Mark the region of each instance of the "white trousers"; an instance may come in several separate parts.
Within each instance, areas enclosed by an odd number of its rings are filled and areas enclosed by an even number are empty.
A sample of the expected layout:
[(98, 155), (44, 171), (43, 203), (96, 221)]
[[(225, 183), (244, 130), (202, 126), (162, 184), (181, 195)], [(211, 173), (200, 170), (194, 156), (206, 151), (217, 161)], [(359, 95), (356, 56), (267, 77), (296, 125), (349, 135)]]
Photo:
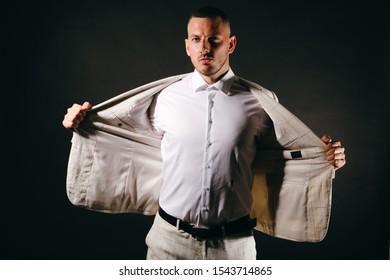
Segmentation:
[(216, 240), (197, 240), (187, 233), (178, 229), (165, 221), (157, 213), (153, 224), (149, 232), (146, 237), (146, 243), (148, 247), (147, 260), (163, 260), (170, 259), (193, 260), (210, 260), (214, 259), (219, 260), (225, 259), (230, 260), (256, 260), (256, 244), (251, 230), (246, 232)]

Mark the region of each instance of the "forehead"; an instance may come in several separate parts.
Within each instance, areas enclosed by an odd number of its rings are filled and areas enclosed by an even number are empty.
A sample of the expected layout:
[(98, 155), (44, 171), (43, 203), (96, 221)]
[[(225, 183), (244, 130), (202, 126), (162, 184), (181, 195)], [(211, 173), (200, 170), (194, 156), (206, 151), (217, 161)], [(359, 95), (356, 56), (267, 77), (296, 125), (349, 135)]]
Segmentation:
[(228, 24), (223, 22), (221, 18), (212, 19), (210, 18), (206, 18), (192, 17), (188, 23), (188, 28), (187, 26), (188, 34), (190, 35), (196, 33), (206, 33), (221, 34), (226, 33), (230, 34), (230, 28)]

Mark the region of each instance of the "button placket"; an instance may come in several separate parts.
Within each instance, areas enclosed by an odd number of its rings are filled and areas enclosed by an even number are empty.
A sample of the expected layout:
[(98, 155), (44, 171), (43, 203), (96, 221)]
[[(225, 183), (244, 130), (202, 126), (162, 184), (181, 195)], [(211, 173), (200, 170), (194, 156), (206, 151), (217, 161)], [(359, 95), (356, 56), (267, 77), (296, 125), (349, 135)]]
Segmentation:
[(204, 160), (205, 160), (203, 180), (203, 200), (202, 215), (205, 220), (207, 220), (209, 215), (210, 206), (209, 205), (210, 200), (211, 182), (211, 175), (212, 166), (210, 150), (212, 146), (211, 137), (211, 133), (213, 122), (213, 118), (212, 120), (213, 115), (214, 99), (216, 92), (214, 91), (210, 91), (210, 87), (207, 91), (208, 96), (207, 115), (207, 128), (206, 132), (205, 151), (205, 156)]

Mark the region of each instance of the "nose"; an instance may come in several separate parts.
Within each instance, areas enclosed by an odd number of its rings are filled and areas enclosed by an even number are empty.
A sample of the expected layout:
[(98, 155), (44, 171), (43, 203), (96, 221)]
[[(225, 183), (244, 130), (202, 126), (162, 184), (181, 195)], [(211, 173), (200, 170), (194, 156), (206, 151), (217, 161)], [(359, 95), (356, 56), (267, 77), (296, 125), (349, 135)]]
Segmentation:
[(207, 38), (206, 38), (202, 40), (201, 45), (200, 53), (202, 54), (206, 54), (210, 52), (210, 49), (211, 45), (209, 41), (208, 42)]

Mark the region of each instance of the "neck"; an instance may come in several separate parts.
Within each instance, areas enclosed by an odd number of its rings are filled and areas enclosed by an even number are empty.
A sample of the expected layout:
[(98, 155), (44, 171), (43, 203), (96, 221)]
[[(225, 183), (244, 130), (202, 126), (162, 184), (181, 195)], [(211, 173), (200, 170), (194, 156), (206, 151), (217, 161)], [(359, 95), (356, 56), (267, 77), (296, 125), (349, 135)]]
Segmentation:
[(229, 68), (226, 70), (221, 74), (218, 73), (212, 76), (208, 76), (204, 75), (201, 73), (200, 74), (206, 82), (207, 84), (211, 85), (219, 81), (220, 80), (228, 73), (229, 69)]

